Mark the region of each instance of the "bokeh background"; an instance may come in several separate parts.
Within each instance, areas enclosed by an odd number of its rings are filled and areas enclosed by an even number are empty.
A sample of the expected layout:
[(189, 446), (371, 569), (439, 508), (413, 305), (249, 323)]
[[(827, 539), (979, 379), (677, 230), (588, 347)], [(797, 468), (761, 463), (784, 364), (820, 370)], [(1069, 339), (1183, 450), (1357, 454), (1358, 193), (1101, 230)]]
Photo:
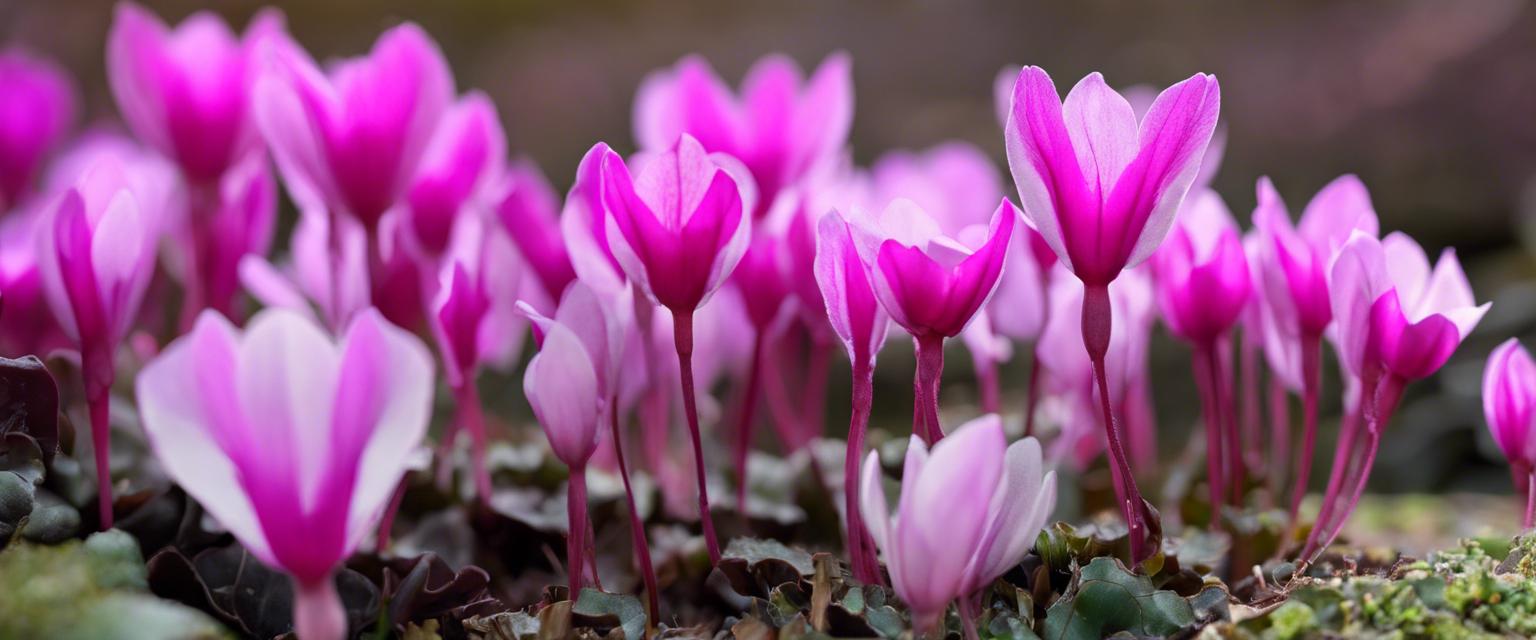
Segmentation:
[[(1196, 71), (1215, 72), (1223, 86), (1222, 118), (1230, 134), (1226, 159), (1214, 184), (1246, 226), (1257, 177), (1271, 175), (1294, 212), (1336, 174), (1356, 172), (1371, 189), (1383, 229), (1408, 231), (1429, 249), (1457, 248), (1480, 299), (1496, 303), (1486, 321), (1439, 378), (1417, 384), (1385, 443), (1371, 485), (1376, 492), (1509, 492), (1506, 470), (1484, 429), (1479, 394), (1483, 358), (1507, 335), (1536, 336), (1536, 193), (1536, 5), (1522, 0), (1404, 0), (1351, 3), (1085, 0), (1076, 2), (842, 0), (578, 2), (515, 0), (274, 1), (287, 14), (290, 31), (319, 58), (362, 52), (382, 29), (404, 20), (418, 21), (439, 41), (462, 89), (480, 88), (496, 100), (514, 151), (537, 160), (559, 188), (568, 185), (581, 153), (598, 140), (631, 149), (630, 103), (642, 75), (697, 51), (732, 83), (762, 54), (783, 51), (808, 67), (836, 49), (852, 53), (857, 98), (852, 151), (861, 164), (891, 149), (925, 147), (954, 137), (978, 144), (1003, 164), (1002, 136), (993, 116), (992, 80), (1005, 64), (1040, 64), (1065, 87), (1089, 71), (1103, 71), (1112, 85), (1169, 84)], [(0, 0), (0, 37), (55, 58), (76, 74), (89, 122), (115, 117), (103, 70), (103, 44), (112, 12), (111, 0)], [(1159, 332), (1152, 365), (1164, 450), (1171, 457), (1181, 449), (1198, 410), (1184, 351)], [(900, 434), (910, 419), (910, 365), (898, 344), (882, 371), (878, 419)], [(972, 392), (962, 349), (955, 349), (946, 374), (945, 404), (965, 403)], [(202, 7), (186, 0), (150, 0), (144, 3), (173, 22)], [(214, 9), (241, 26), (263, 3), (241, 0), (216, 3)], [(1019, 406), (1026, 366), (1017, 363), (1004, 372), (1008, 406)], [(845, 389), (833, 389), (829, 425), (846, 420)], [(1331, 453), (1319, 451), (1319, 487)], [(1337, 417), (1329, 417), (1322, 440), (1330, 441)]]

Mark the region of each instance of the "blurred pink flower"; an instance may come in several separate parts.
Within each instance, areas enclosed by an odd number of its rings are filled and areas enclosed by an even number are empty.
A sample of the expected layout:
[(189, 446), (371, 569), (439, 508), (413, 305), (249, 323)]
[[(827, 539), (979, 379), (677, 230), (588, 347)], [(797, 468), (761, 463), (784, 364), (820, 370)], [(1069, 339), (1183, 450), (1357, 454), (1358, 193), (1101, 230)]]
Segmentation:
[(211, 310), (203, 313), (190, 333), (178, 339), (140, 372), (135, 388), (147, 438), (162, 467), (258, 560), (290, 575), (295, 586), (294, 619), (298, 637), (340, 639), (347, 634), (346, 616), (335, 588), (334, 571), (372, 530), (427, 430), (433, 389), (431, 354), (417, 338), (389, 324), (373, 310), (358, 314), (337, 342), (313, 322), (284, 309), (259, 312), (243, 332)]
[(461, 216), (480, 215), (491, 207), (493, 191), (504, 177), (506, 141), (495, 107), (485, 95), (476, 91), (467, 94), (446, 110), (423, 154), (420, 163), (405, 192), (403, 203), (406, 233), (422, 266), (433, 266), (433, 260), (446, 250), (456, 222)]
[(1494, 440), (1511, 465), (1517, 491), (1526, 495), (1528, 501), (1522, 525), (1522, 529), (1530, 529), (1536, 516), (1536, 503), (1530, 502), (1536, 494), (1531, 484), (1536, 483), (1536, 424), (1536, 362), (1516, 338), (1511, 338), (1497, 347), (1488, 358), (1483, 378), (1482, 396), (1486, 422)]
[(238, 268), (241, 283), (262, 306), (286, 308), (311, 318), (321, 318), (333, 330), (346, 325), (355, 314), (369, 306), (370, 280), (368, 271), (366, 235), (358, 223), (349, 219), (335, 219), (340, 225), (339, 238), (333, 242), (341, 249), (339, 258), (333, 258), (331, 250), (332, 218), (320, 212), (302, 212), (291, 237), (289, 263), (281, 270), (262, 256), (252, 254), (242, 258)]
[(326, 73), (297, 44), (281, 39), (265, 39), (260, 52), (262, 63), (254, 94), (254, 117), (281, 170), (285, 184), (301, 207), (322, 206), (336, 214), (350, 216), (372, 231), (382, 215), (403, 197), (431, 139), (453, 99), (453, 78), (435, 42), (416, 24), (407, 23), (384, 32), (367, 55), (330, 64)]
[(560, 225), (561, 204), (558, 196), (535, 164), (528, 160), (515, 160), (508, 167), (495, 209), (496, 215), (536, 278), (548, 303), (535, 304), (538, 308), (553, 309), (554, 302), (577, 277)]
[(797, 65), (783, 54), (763, 57), (747, 73), (737, 96), (731, 91), (702, 57), (686, 57), (671, 68), (654, 72), (641, 83), (634, 104), (635, 138), (642, 149), (658, 152), (672, 148), (681, 134), (692, 135), (707, 151), (729, 154), (745, 164), (762, 195), (761, 201), (747, 209), (757, 218), (765, 216), (781, 192), (833, 160), (846, 144), (853, 113), (853, 94), (850, 57), (841, 52), (828, 56), (808, 80), (803, 80)]
[(270, 248), (277, 217), (277, 187), (265, 156), (251, 156), (224, 174), (217, 186), (215, 208), (205, 212), (206, 216), (199, 226), (203, 250), (189, 250), (194, 240), (189, 237), (189, 228), (184, 225), (174, 228), (180, 241), (167, 245), (167, 261), (171, 275), (184, 282), (200, 282), (202, 289), (202, 306), (213, 309), (229, 317), (235, 317), (235, 300), (240, 291), (239, 264), (248, 255), (265, 256)]
[(913, 201), (936, 221), (944, 234), (957, 238), (963, 228), (977, 224), (986, 224), (988, 215), (1004, 195), (1003, 183), (997, 168), (982, 150), (969, 143), (951, 141), (920, 151), (895, 151), (884, 154), (869, 169), (871, 200), (867, 204), (871, 210), (880, 210), (896, 199), (903, 198)]
[(1241, 237), (1226, 205), (1215, 191), (1206, 190), (1195, 194), (1186, 204), (1170, 235), (1152, 259), (1156, 297), (1163, 318), (1172, 333), (1189, 342), (1207, 344), (1226, 334), (1234, 325), (1247, 305), (1252, 284)]
[(63, 333), (48, 307), (38, 266), (39, 253), (38, 238), (42, 223), (47, 219), (47, 210), (39, 199), (33, 199), (30, 205), (21, 206), (0, 219), (0, 296), (0, 308), (0, 349), (4, 357), (15, 358), (30, 354), (45, 358), (52, 350), (66, 348), (70, 341)]
[(17, 205), (28, 192), (45, 158), (67, 132), (73, 120), (75, 111), (75, 94), (70, 77), (52, 62), (34, 56), (22, 49), (0, 50), (0, 94), (6, 97), (0, 101), (0, 214)]
[(119, 2), (107, 42), (107, 77), (125, 120), (139, 138), (176, 162), (190, 183), (215, 186), (228, 169), (261, 149), (260, 139), (248, 110), (258, 68), (256, 57), (259, 44), (269, 38), (285, 38), (282, 13), (272, 8), (258, 13), (239, 39), (216, 14), (204, 10), (193, 14), (173, 29), (136, 2)]

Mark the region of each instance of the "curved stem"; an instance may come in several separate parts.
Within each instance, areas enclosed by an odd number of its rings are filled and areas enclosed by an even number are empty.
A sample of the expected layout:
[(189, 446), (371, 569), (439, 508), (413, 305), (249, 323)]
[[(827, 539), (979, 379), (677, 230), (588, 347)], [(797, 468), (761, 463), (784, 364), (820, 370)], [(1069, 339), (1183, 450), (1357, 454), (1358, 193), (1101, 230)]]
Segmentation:
[(575, 601), (581, 590), (583, 584), (585, 552), (585, 537), (587, 530), (587, 505), (585, 471), (585, 467), (572, 467), (568, 481), (567, 502), (569, 525), (569, 532), (567, 538), (567, 565), (570, 599)]
[(649, 625), (655, 625), (659, 620), (659, 596), (655, 571), (653, 565), (643, 521), (639, 514), (623, 449), (623, 442), (617, 410), (609, 410), (611, 435), (619, 469), (624, 488), (635, 556), (640, 569), (647, 596), (649, 619)]
[(962, 624), (963, 640), (979, 640), (979, 636), (976, 624), (976, 615), (975, 606), (969, 595), (962, 595), (957, 602), (957, 607)]
[(1318, 415), (1318, 397), (1320, 390), (1321, 366), (1321, 338), (1316, 335), (1304, 335), (1301, 340), (1303, 376), (1304, 416), (1304, 429), (1301, 447), (1296, 453), (1296, 465), (1289, 514), (1289, 518), (1293, 529), (1297, 526), (1301, 502), (1305, 496), (1310, 476), (1312, 460), (1314, 454)]
[(295, 635), (300, 640), (340, 640), (346, 637), (348, 626), (345, 610), (335, 586), (333, 577), (328, 575), (321, 579), (311, 582), (302, 581), (295, 578), (293, 582), (294, 590), (293, 618)]
[(1318, 514), (1304, 546), (1305, 550), (1311, 550), (1322, 534), (1322, 530), (1333, 516), (1340, 492), (1348, 482), (1354, 456), (1354, 452), (1359, 440), (1359, 415), (1355, 412), (1346, 412), (1341, 424), (1339, 437), (1329, 475), (1329, 482), (1325, 490)]
[(1245, 330), (1244, 334), (1237, 342), (1239, 353), (1238, 373), (1240, 378), (1240, 410), (1241, 438), (1244, 445), (1245, 464), (1257, 473), (1269, 471), (1264, 459), (1262, 448), (1262, 429), (1257, 346), (1249, 338)]
[(1000, 412), (1000, 386), (997, 362), (989, 356), (973, 352), (972, 356), (975, 373), (977, 380), (980, 402), (983, 413), (995, 414)]
[(753, 439), (753, 428), (756, 422), (756, 408), (768, 339), (764, 330), (759, 329), (754, 340), (754, 345), (737, 422), (737, 437), (734, 448), (734, 458), (737, 475), (736, 500), (737, 509), (743, 517), (747, 517), (748, 475), (748, 461)]
[(1220, 512), (1223, 501), (1225, 482), (1224, 467), (1222, 463), (1222, 433), (1217, 413), (1211, 368), (1210, 345), (1196, 345), (1193, 354), (1193, 367), (1200, 398), (1205, 427), (1206, 443), (1206, 461), (1211, 512), (1210, 528), (1217, 528), (1220, 522)]
[(718, 565), (721, 553), (710, 513), (705, 465), (703, 455), (692, 365), (693, 341), (692, 311), (674, 311), (674, 341), (678, 359), (684, 405), (694, 457), (700, 517), (704, 537), (712, 565)]
[(375, 547), (376, 552), (382, 553), (388, 549), (391, 541), (391, 534), (393, 522), (401, 505), (408, 483), (408, 476), (402, 476), (398, 483), (394, 492), (380, 520), (376, 536)]
[(1270, 492), (1277, 503), (1284, 500), (1283, 494), (1289, 457), (1291, 437), (1290, 430), (1289, 393), (1278, 376), (1271, 375), (1269, 381), (1269, 411), (1271, 447), (1268, 463)]
[[(1310, 548), (1310, 553), (1303, 555), (1306, 561), (1311, 562), (1337, 538), (1361, 499), (1378, 452), (1382, 433), (1394, 414), (1401, 399), (1405, 381), (1393, 374), (1382, 375), (1378, 384), (1362, 387), (1364, 407), (1366, 445), (1365, 454), (1353, 476), (1353, 488), (1343, 510), (1336, 512), (1327, 526), (1326, 536), (1318, 539), (1318, 544)], [(1376, 387), (1374, 393), (1367, 392), (1372, 386)]]
[(844, 500), (847, 523), (846, 544), (850, 557), (850, 565), (856, 579), (865, 584), (877, 584), (881, 582), (877, 560), (868, 553), (874, 545), (864, 524), (860, 507), (860, 486), (861, 480), (860, 465), (863, 455), (863, 444), (872, 407), (873, 385), (873, 364), (869, 359), (856, 357), (857, 361), (853, 362), (852, 389), (852, 413), (850, 421), (845, 460)]
[(802, 441), (809, 442), (822, 436), (824, 431), (826, 400), (834, 343), (826, 337), (812, 335), (809, 341), (803, 394)]
[(457, 408), (462, 427), (470, 436), (472, 445), (471, 459), (475, 490), (478, 500), (483, 504), (488, 504), (492, 493), (492, 486), (489, 474), (485, 464), (487, 441), (487, 434), (477, 388), (470, 374), (454, 391), (457, 398)]
[(1211, 374), (1219, 415), (1223, 424), (1223, 435), (1227, 468), (1226, 484), (1230, 491), (1230, 505), (1241, 506), (1246, 478), (1244, 454), (1235, 405), (1232, 380), (1231, 347), (1230, 337), (1217, 337), (1215, 347), (1207, 354), (1211, 359)]
[(1112, 306), (1107, 284), (1085, 284), (1082, 312), (1082, 331), (1085, 347), (1092, 362), (1100, 399), (1117, 496), (1129, 530), (1132, 561), (1138, 565), (1155, 553), (1149, 522), (1151, 508), (1142, 497), (1128, 462), (1121, 425), (1114, 420), (1105, 364), (1112, 328)]
[(915, 402), (922, 432), (915, 429), (930, 447), (938, 442), (943, 436), (938, 409), (938, 395), (943, 366), (943, 336), (931, 334), (927, 334), (921, 337), (915, 337), (917, 368)]

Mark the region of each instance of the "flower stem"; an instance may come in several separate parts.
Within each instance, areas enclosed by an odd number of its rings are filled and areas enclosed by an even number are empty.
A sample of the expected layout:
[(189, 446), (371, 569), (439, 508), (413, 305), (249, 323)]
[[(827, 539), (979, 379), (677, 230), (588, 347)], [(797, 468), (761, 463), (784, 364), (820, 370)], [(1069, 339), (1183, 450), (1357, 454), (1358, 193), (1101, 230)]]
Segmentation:
[(756, 334), (737, 425), (737, 437), (734, 449), (735, 466), (737, 473), (736, 502), (738, 511), (746, 518), (747, 512), (747, 500), (749, 483), (748, 468), (749, 455), (753, 440), (753, 428), (756, 422), (756, 410), (766, 349), (768, 341), (765, 331), (760, 329)]
[(983, 413), (995, 414), (1000, 412), (1000, 387), (997, 361), (989, 356), (978, 353), (972, 353), (973, 364), (977, 380), (980, 402)]
[(1230, 504), (1239, 508), (1243, 501), (1246, 478), (1246, 468), (1242, 440), (1238, 422), (1232, 381), (1231, 346), (1230, 336), (1217, 338), (1215, 348), (1210, 351), (1212, 377), (1220, 416), (1224, 425), (1224, 440), (1227, 469), (1226, 483), (1230, 491)]
[(1082, 331), (1085, 347), (1092, 363), (1100, 397), (1117, 497), (1128, 526), (1132, 562), (1138, 565), (1156, 552), (1149, 519), (1157, 517), (1142, 497), (1128, 462), (1121, 425), (1114, 420), (1105, 364), (1112, 330), (1112, 306), (1107, 284), (1085, 284), (1084, 300), (1082, 310)]
[(570, 471), (567, 495), (568, 500), (567, 505), (569, 524), (569, 532), (567, 538), (567, 570), (569, 581), (570, 600), (574, 601), (580, 592), (583, 583), (585, 552), (585, 537), (587, 530), (587, 505), (585, 471), (585, 467), (572, 467)]
[(1034, 435), (1035, 419), (1035, 414), (1039, 396), (1041, 372), (1041, 366), (1038, 349), (1039, 344), (1038, 340), (1032, 346), (1030, 373), (1030, 378), (1028, 382), (1024, 421), (1024, 437), (1030, 437)]
[(1318, 399), (1321, 381), (1321, 338), (1317, 335), (1303, 335), (1301, 341), (1303, 375), (1304, 419), (1302, 447), (1296, 452), (1296, 465), (1289, 514), (1292, 530), (1297, 526), (1301, 501), (1304, 499), (1309, 481), (1315, 446), (1318, 416)]
[(1528, 474), (1526, 486), (1526, 507), (1522, 523), (1522, 531), (1530, 530), (1536, 522), (1536, 471)]
[(963, 640), (979, 640), (979, 637), (976, 624), (976, 615), (975, 606), (969, 595), (963, 595), (956, 601), (960, 619), (962, 623)]
[(649, 625), (655, 625), (659, 620), (659, 596), (656, 576), (650, 553), (644, 524), (639, 514), (623, 449), (623, 441), (619, 423), (618, 412), (614, 406), (609, 412), (612, 439), (621, 478), (623, 482), (635, 556), (641, 572), (648, 600)]
[(335, 586), (334, 578), (329, 574), (320, 579), (312, 582), (294, 579), (294, 593), (293, 616), (295, 636), (301, 640), (340, 640), (346, 636), (348, 628), (345, 610)]
[(803, 432), (801, 436), (806, 443), (822, 436), (824, 431), (827, 389), (833, 351), (833, 342), (824, 336), (813, 334), (809, 340), (805, 379), (803, 389)]
[(454, 391), (457, 398), (457, 407), (463, 430), (470, 434), (472, 447), (471, 456), (472, 471), (477, 498), (483, 504), (488, 504), (492, 493), (492, 485), (486, 465), (487, 434), (477, 388), (470, 375)]
[[(1382, 433), (1398, 407), (1403, 392), (1404, 380), (1392, 374), (1385, 374), (1375, 387), (1374, 400), (1369, 402), (1364, 410), (1366, 431), (1366, 446), (1364, 454), (1353, 477), (1354, 485), (1344, 509), (1335, 513), (1328, 524), (1326, 537), (1320, 538), (1317, 545), (1310, 548), (1310, 553), (1304, 554), (1305, 561), (1311, 562), (1337, 538), (1361, 499), (1378, 452)], [(1362, 389), (1370, 389), (1370, 385)]]
[(1266, 466), (1262, 450), (1262, 428), (1257, 347), (1245, 333), (1237, 343), (1239, 354), (1238, 372), (1241, 386), (1241, 423), (1241, 433), (1245, 454), (1245, 464), (1257, 473), (1270, 471)]
[(700, 517), (704, 537), (712, 565), (718, 565), (721, 553), (710, 513), (705, 465), (703, 455), (692, 365), (693, 341), (692, 311), (674, 310), (674, 341), (678, 359), (684, 405), (694, 457)]
[(395, 490), (380, 519), (375, 542), (375, 551), (381, 554), (389, 549), (393, 521), (397, 515), (407, 488), (408, 477), (402, 476), (397, 485)]
[(852, 411), (845, 460), (844, 498), (847, 521), (846, 544), (850, 557), (850, 565), (856, 579), (865, 584), (881, 584), (877, 560), (873, 555), (873, 543), (863, 521), (860, 506), (860, 485), (861, 481), (860, 464), (863, 454), (863, 444), (872, 407), (873, 385), (873, 361), (857, 357), (853, 364), (852, 387)]
[(920, 435), (930, 447), (938, 442), (943, 436), (938, 410), (938, 395), (943, 366), (943, 336), (934, 334), (926, 334), (915, 338), (917, 365), (915, 404), (918, 420), (914, 426), (914, 432)]
[(1207, 442), (1206, 464), (1207, 468), (1211, 514), (1209, 526), (1213, 529), (1218, 527), (1220, 520), (1219, 516), (1223, 502), (1225, 482), (1225, 474), (1222, 456), (1222, 430), (1217, 413), (1213, 374), (1209, 354), (1212, 350), (1212, 345), (1204, 344), (1195, 346), (1193, 357), (1193, 367), (1201, 402)]
[(1346, 412), (1340, 427), (1340, 432), (1329, 476), (1329, 482), (1325, 490), (1318, 515), (1303, 549), (1310, 550), (1322, 534), (1323, 527), (1333, 516), (1339, 496), (1348, 479), (1354, 451), (1359, 439), (1359, 415), (1354, 412)]
[(1276, 503), (1284, 499), (1285, 475), (1288, 465), (1291, 438), (1290, 427), (1289, 394), (1280, 378), (1271, 374), (1269, 381), (1269, 412), (1271, 447), (1268, 463), (1270, 493)]
[[(100, 530), (104, 531), (112, 528), (114, 520), (114, 505), (110, 461), (110, 381), (103, 385), (91, 384), (88, 372), (87, 401), (90, 416), (93, 450), (97, 479)], [(88, 363), (85, 370), (89, 372), (93, 368)]]

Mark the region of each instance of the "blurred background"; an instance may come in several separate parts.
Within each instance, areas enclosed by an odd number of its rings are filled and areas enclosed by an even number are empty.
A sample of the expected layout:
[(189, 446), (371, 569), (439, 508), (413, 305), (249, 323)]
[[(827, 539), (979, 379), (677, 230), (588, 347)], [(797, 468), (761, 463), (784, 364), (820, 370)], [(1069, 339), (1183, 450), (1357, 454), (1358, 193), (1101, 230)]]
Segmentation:
[[(1536, 146), (1536, 6), (1522, 0), (1237, 3), (1209, 1), (1032, 3), (1008, 1), (783, 0), (755, 3), (702, 0), (623, 2), (345, 0), (272, 2), (287, 14), (290, 32), (318, 58), (363, 52), (382, 29), (405, 20), (417, 21), (439, 41), (463, 89), (482, 88), (497, 102), (513, 151), (535, 159), (563, 190), (583, 152), (599, 139), (631, 150), (630, 107), (643, 74), (699, 52), (732, 84), (758, 56), (783, 51), (810, 68), (835, 49), (853, 54), (856, 97), (852, 150), (861, 165), (895, 148), (921, 148), (955, 137), (982, 146), (1003, 166), (1002, 136), (993, 114), (992, 80), (1004, 65), (1026, 63), (1046, 67), (1064, 90), (1084, 74), (1098, 69), (1114, 86), (1166, 85), (1202, 70), (1219, 76), (1230, 143), (1215, 186), (1246, 226), (1257, 177), (1270, 175), (1296, 213), (1319, 187), (1341, 173), (1358, 173), (1370, 188), (1384, 229), (1407, 231), (1432, 251), (1453, 246), (1466, 263), (1479, 299), (1495, 301), (1490, 315), (1439, 377), (1416, 385), (1385, 443), (1371, 485), (1378, 492), (1509, 492), (1507, 469), (1484, 429), (1479, 395), (1483, 360), (1494, 345), (1511, 335), (1536, 338), (1536, 222)], [(57, 59), (77, 76), (88, 122), (115, 118), (103, 70), (103, 44), (114, 5), (110, 0), (0, 0), (0, 38)], [(1159, 332), (1152, 359), (1163, 446), (1169, 460), (1181, 450), (1198, 411), (1184, 348)], [(910, 357), (895, 340), (882, 375), (877, 418), (903, 434), (910, 416)], [(965, 403), (974, 393), (962, 349), (956, 349), (947, 372), (945, 404)], [(1020, 407), (1027, 365), (1016, 361), (1004, 374), (1005, 406)], [(186, 0), (151, 0), (143, 3), (172, 22), (202, 7)], [(263, 2), (218, 2), (215, 9), (241, 28)], [(1321, 441), (1328, 443), (1337, 421), (1337, 375), (1324, 373), (1331, 409)], [(846, 424), (846, 388), (833, 389), (829, 425)], [(1314, 487), (1321, 487), (1331, 451), (1319, 451)]]

